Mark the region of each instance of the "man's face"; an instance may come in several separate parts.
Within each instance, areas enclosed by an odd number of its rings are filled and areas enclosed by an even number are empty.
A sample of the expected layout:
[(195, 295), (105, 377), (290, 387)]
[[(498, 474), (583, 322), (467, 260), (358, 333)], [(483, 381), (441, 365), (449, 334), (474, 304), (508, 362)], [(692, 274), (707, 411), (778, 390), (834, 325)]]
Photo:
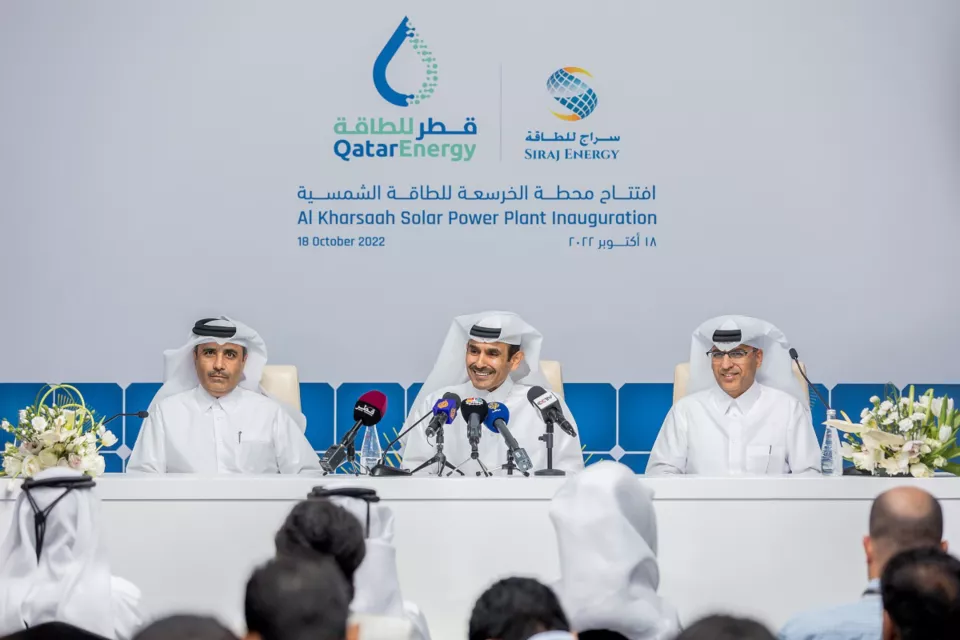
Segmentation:
[(756, 373), (762, 362), (763, 356), (762, 350), (745, 345), (741, 345), (726, 352), (718, 350), (715, 346), (710, 352), (713, 372), (718, 383), (723, 390), (733, 398), (737, 398), (749, 389), (755, 381)]
[(211, 395), (215, 397), (221, 397), (230, 393), (240, 382), (246, 358), (243, 348), (238, 345), (231, 343), (220, 345), (216, 343), (205, 343), (197, 346), (195, 350), (195, 363), (197, 375), (203, 388)]
[(466, 366), (469, 377), (474, 387), (479, 390), (486, 391), (492, 391), (501, 386), (511, 372), (518, 367), (523, 358), (523, 352), (519, 351), (510, 359), (509, 354), (510, 345), (501, 342), (485, 343), (469, 340), (466, 349)]

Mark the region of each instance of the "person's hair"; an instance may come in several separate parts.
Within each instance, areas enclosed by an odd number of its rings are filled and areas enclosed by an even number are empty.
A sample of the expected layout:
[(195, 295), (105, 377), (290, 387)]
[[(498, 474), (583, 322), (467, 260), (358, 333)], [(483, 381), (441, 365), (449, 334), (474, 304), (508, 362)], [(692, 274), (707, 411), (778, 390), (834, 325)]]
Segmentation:
[(341, 507), (326, 499), (309, 499), (295, 505), (276, 534), (275, 539), (277, 555), (312, 558), (328, 556), (335, 561), (346, 580), (352, 597), (353, 591), (353, 577), (365, 556), (365, 544), (363, 527), (355, 516)]
[(675, 640), (775, 640), (774, 636), (765, 626), (754, 620), (723, 615), (712, 615), (701, 619), (683, 631)]
[(323, 557), (313, 559), (286, 557), (276, 557), (254, 571), (246, 586), (245, 603), (245, 615), (248, 631), (259, 635), (262, 640), (343, 640), (346, 635), (350, 597), (346, 580), (331, 558)]
[(578, 632), (578, 640), (629, 640), (627, 637), (615, 631), (595, 629), (596, 630), (590, 630)]
[(521, 345), (508, 345), (508, 349), (507, 353), (508, 357), (508, 360), (512, 359), (521, 349)]
[(909, 488), (909, 494), (905, 495), (902, 489), (894, 489), (880, 495), (875, 499), (871, 508), (869, 524), (869, 535), (874, 544), (880, 546), (879, 553), (888, 558), (901, 551), (915, 548), (940, 546), (943, 534), (943, 516), (941, 506), (935, 498), (924, 491)]
[(548, 631), (570, 631), (569, 624), (557, 597), (550, 588), (533, 579), (513, 577), (498, 581), (483, 593), (475, 604), (469, 622), (469, 640), (487, 640), (493, 638), (500, 640), (524, 640), (537, 633)]
[(67, 623), (56, 621), (39, 624), (2, 637), (2, 640), (107, 640), (107, 638)]
[(214, 618), (206, 616), (192, 615), (173, 615), (155, 621), (143, 628), (134, 636), (133, 640), (237, 640), (236, 635)]
[(887, 563), (881, 578), (881, 590), (884, 609), (899, 633), (900, 640), (944, 640), (957, 637), (960, 629), (960, 561), (939, 549), (927, 547), (911, 549), (898, 554)]

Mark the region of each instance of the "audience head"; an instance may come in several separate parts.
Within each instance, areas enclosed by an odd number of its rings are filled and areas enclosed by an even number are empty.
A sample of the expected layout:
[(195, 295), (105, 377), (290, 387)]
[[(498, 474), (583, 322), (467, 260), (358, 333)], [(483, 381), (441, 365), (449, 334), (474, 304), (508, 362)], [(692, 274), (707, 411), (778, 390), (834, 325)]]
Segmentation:
[(352, 599), (354, 574), (363, 561), (365, 554), (364, 530), (357, 518), (345, 509), (325, 499), (312, 499), (297, 503), (275, 536), (277, 555), (310, 558), (328, 556), (333, 559), (347, 581), (349, 592)]
[(245, 599), (245, 614), (248, 631), (247, 640), (354, 640), (355, 629), (347, 630), (350, 596), (347, 582), (334, 561), (327, 556), (313, 559), (279, 556), (255, 570), (247, 584)]
[(881, 578), (882, 599), (884, 608), (883, 635), (884, 640), (946, 640), (956, 638), (960, 632), (960, 561), (936, 547), (910, 549), (897, 555), (888, 561)]
[(555, 594), (550, 588), (533, 579), (513, 577), (498, 581), (479, 597), (475, 605), (469, 621), (469, 640), (526, 640), (544, 632), (571, 630), (567, 619)]
[(928, 547), (939, 547), (946, 551), (946, 543), (942, 540), (943, 530), (943, 514), (937, 499), (922, 489), (911, 487), (897, 487), (881, 494), (874, 500), (870, 515), (869, 534), (863, 541), (871, 580), (879, 577), (890, 558), (905, 550)]
[(236, 635), (212, 617), (193, 615), (175, 615), (157, 620), (145, 627), (137, 633), (133, 640), (237, 640)]
[(774, 636), (765, 626), (751, 619), (739, 618), (723, 615), (711, 615), (696, 622), (681, 633), (675, 640), (775, 640)]

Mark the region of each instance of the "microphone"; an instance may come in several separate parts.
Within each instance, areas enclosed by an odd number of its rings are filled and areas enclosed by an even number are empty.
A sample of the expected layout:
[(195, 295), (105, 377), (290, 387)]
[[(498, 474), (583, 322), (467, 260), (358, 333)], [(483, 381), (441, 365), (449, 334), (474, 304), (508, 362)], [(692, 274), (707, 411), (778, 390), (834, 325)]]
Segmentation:
[(532, 463), (527, 453), (519, 444), (506, 425), (509, 420), (509, 410), (505, 404), (497, 402), (488, 403), (488, 413), (483, 423), (487, 428), (495, 433), (500, 433), (503, 437), (518, 469), (524, 474), (532, 468)]
[(377, 424), (382, 418), (387, 408), (387, 397), (381, 392), (374, 389), (363, 394), (355, 404), (353, 415), (355, 422), (353, 426), (343, 437), (339, 443), (332, 446), (322, 456), (320, 463), (325, 473), (333, 473), (346, 460), (348, 450), (354, 450), (354, 441), (361, 426), (372, 426)]
[(809, 388), (813, 390), (818, 398), (827, 410), (831, 410), (830, 404), (826, 400), (814, 384), (810, 381), (805, 372), (803, 367), (800, 364), (798, 357), (798, 351), (794, 348), (789, 348), (789, 354), (792, 360), (796, 362), (798, 370), (799, 370), (803, 378), (809, 386)]
[(464, 418), (467, 423), (467, 437), (473, 451), (477, 451), (477, 447), (479, 443), (481, 435), (480, 426), (486, 418), (488, 414), (488, 406), (485, 400), (481, 398), (468, 398), (461, 403), (461, 411)]
[(529, 402), (539, 410), (544, 421), (551, 422), (557, 425), (566, 433), (572, 437), (576, 437), (577, 433), (571, 424), (564, 416), (562, 407), (559, 399), (553, 392), (547, 391), (542, 387), (538, 386), (534, 386), (528, 391), (527, 396)]
[(103, 421), (102, 426), (104, 426), (108, 424), (117, 418), (122, 417), (138, 417), (142, 419), (145, 419), (149, 417), (149, 413), (146, 411), (138, 411), (140, 412), (126, 413), (119, 413), (112, 416)]
[(426, 428), (426, 435), (429, 439), (435, 437), (437, 433), (444, 425), (452, 423), (456, 418), (458, 410), (461, 404), (461, 399), (456, 393), (450, 392), (446, 392), (442, 398), (435, 403), (432, 410), (433, 416)]

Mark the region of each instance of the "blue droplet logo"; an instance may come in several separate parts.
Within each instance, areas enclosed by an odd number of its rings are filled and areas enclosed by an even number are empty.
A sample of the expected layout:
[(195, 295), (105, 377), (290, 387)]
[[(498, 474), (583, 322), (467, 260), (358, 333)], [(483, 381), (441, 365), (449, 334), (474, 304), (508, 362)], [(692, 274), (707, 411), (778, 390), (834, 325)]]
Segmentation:
[[(378, 93), (388, 102), (399, 107), (406, 107), (420, 103), (432, 96), (437, 86), (438, 78), (438, 64), (432, 52), (420, 36), (408, 17), (404, 17), (375, 60), (373, 68), (373, 82)], [(388, 84), (386, 73), (389, 65), (406, 40), (424, 65), (424, 78), (420, 87), (412, 93), (400, 93)]]

